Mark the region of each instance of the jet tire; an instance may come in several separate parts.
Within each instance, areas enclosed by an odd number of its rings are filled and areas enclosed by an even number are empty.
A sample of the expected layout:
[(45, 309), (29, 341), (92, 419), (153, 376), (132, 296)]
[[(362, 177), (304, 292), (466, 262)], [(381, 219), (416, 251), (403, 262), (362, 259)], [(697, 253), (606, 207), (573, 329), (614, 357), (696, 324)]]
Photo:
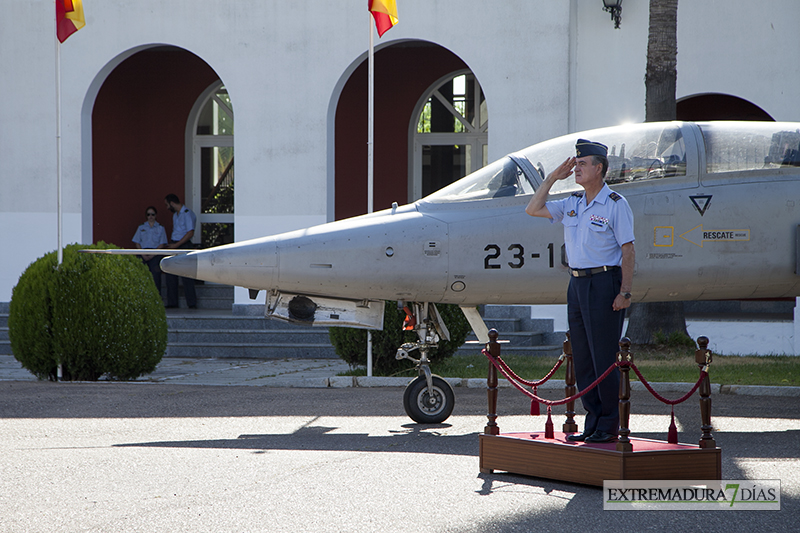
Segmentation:
[(433, 424), (440, 423), (447, 419), (452, 413), (455, 401), (454, 392), (450, 384), (439, 376), (433, 375), (432, 379), (433, 389), (433, 398), (429, 395), (426, 377), (420, 376), (409, 383), (405, 390), (403, 400), (405, 412), (415, 422), (423, 424)]

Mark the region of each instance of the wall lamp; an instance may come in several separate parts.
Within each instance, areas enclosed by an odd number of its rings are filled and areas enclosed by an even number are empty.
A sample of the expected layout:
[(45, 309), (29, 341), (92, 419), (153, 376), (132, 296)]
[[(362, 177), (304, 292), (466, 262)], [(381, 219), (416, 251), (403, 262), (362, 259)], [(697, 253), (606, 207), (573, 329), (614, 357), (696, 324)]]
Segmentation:
[(604, 5), (603, 10), (610, 13), (615, 25), (615, 29), (620, 29), (622, 6), (622, 0), (603, 0)]

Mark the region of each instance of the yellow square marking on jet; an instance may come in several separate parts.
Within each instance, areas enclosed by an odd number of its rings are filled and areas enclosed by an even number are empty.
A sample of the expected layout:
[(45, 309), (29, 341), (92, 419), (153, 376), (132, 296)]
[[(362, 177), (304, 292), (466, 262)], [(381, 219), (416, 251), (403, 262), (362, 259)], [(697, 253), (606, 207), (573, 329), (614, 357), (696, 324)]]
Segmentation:
[(654, 246), (659, 247), (669, 247), (673, 246), (674, 242), (674, 227), (670, 226), (655, 226), (654, 229)]

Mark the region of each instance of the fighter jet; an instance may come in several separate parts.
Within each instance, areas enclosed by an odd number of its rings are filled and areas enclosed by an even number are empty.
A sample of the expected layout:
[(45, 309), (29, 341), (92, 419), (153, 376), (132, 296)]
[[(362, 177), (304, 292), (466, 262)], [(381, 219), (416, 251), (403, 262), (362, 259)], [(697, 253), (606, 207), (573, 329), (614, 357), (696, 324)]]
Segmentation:
[[(475, 307), (480, 304), (565, 304), (568, 272), (561, 224), (526, 216), (525, 207), (547, 174), (573, 153), (577, 138), (591, 139), (609, 146), (608, 185), (628, 199), (635, 217), (636, 253), (633, 302), (795, 297), (800, 293), (800, 245), (800, 123), (760, 122), (668, 122), (620, 126), (575, 133), (549, 140), (509, 155), (416, 202), (370, 214), (295, 231), (165, 258), (161, 264), (165, 272), (207, 281), (267, 291), (266, 317), (313, 325), (381, 328), (384, 300), (398, 300), (408, 307), (419, 341), (401, 346), (397, 355), (417, 361), (420, 375), (407, 389), (403, 402), (410, 417), (419, 422), (441, 422), (451, 414), (454, 395), (447, 382), (429, 372), (427, 350), (449, 334), (434, 307), (438, 303), (460, 304), (480, 341), (488, 342), (487, 329)], [(557, 182), (549, 194), (552, 200), (582, 190), (573, 177)], [(419, 349), (420, 360), (409, 356)]]

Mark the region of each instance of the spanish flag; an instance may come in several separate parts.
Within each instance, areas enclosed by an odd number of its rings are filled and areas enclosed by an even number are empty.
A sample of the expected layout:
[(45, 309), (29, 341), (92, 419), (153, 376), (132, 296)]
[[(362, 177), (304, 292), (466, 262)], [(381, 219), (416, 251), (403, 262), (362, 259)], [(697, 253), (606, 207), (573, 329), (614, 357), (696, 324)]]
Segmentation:
[(56, 12), (57, 38), (62, 43), (70, 36), (81, 28), (85, 26), (85, 21), (82, 4), (82, 0), (55, 0)]
[(375, 20), (376, 28), (380, 38), (387, 31), (399, 22), (398, 18), (396, 0), (368, 0), (368, 8)]

